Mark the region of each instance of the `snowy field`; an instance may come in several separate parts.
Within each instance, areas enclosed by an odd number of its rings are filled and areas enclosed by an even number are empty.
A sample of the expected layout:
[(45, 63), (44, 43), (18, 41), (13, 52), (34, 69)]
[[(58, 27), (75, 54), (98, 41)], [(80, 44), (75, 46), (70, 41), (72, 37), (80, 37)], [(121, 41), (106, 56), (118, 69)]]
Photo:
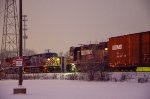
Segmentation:
[(150, 82), (146, 83), (128, 82), (109, 82), (93, 81), (89, 81), (69, 80), (24, 80), (23, 83), (23, 87), (27, 88), (27, 93), (26, 95), (20, 94), (14, 95), (13, 92), (13, 88), (14, 88), (18, 87), (18, 80), (0, 80), (0, 99), (150, 99)]

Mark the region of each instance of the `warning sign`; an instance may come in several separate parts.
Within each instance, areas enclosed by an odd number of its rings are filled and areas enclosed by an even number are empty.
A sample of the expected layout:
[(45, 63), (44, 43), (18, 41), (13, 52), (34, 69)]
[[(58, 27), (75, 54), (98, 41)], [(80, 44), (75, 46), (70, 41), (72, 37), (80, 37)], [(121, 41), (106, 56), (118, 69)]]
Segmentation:
[(20, 58), (16, 60), (16, 66), (22, 66), (23, 64), (23, 59)]

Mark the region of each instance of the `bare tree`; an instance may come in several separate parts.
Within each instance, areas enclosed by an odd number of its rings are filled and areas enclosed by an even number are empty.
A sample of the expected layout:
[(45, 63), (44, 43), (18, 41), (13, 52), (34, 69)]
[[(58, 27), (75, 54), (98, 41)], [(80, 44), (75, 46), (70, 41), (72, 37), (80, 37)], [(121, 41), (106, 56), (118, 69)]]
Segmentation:
[(36, 52), (35, 51), (30, 49), (26, 49), (24, 55), (24, 56), (28, 56), (36, 54)]
[(84, 60), (86, 61), (81, 61), (80, 66), (81, 73), (82, 72), (86, 72), (88, 75), (89, 80), (94, 80), (94, 78), (97, 72), (98, 73), (100, 74), (98, 75), (97, 75), (99, 79), (99, 80), (103, 80), (104, 76), (103, 74), (105, 73), (103, 73), (104, 69), (104, 64), (105, 66), (104, 61), (104, 55), (103, 50), (98, 50), (97, 44), (96, 46), (92, 47), (91, 46), (92, 52), (90, 55), (87, 55), (88, 59)]
[(96, 72), (100, 70), (100, 66), (98, 62), (94, 59), (90, 59), (86, 64), (86, 71), (88, 74), (89, 81), (90, 80), (94, 80), (94, 76)]

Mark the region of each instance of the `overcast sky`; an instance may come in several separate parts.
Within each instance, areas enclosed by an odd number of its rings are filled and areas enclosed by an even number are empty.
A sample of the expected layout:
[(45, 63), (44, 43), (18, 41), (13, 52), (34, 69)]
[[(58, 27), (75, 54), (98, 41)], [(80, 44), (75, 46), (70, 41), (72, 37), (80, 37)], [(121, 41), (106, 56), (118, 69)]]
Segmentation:
[[(64, 52), (68, 51), (70, 46), (80, 46), (77, 44), (86, 44), (99, 42), (103, 41), (107, 41), (109, 37), (134, 33), (146, 31), (150, 31), (150, 0), (23, 0), (23, 13), (27, 15), (28, 17), (27, 28), (28, 26), (27, 36), (28, 34), (27, 45), (28, 49), (32, 49), (38, 52), (38, 53), (45, 52), (45, 49), (50, 49), (54, 52)], [(2, 36), (3, 17), (1, 13), (0, 18), (0, 40)], [(3, 11), (4, 1), (6, 0), (0, 0), (0, 11)], [(1, 45), (1, 39), (0, 42)]]

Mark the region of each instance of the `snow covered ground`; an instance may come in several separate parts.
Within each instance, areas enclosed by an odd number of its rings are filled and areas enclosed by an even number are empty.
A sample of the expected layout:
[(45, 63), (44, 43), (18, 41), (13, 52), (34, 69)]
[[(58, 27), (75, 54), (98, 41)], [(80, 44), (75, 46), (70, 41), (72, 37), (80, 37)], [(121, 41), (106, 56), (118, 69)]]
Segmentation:
[(89, 81), (69, 80), (24, 80), (23, 83), (23, 87), (27, 88), (27, 93), (26, 95), (20, 94), (14, 95), (13, 92), (13, 88), (14, 88), (18, 87), (18, 80), (0, 80), (0, 99), (150, 99), (150, 82), (146, 83), (128, 82), (109, 82), (93, 81)]
[[(88, 74), (86, 73), (34, 73), (30, 74), (23, 74), (23, 78), (27, 80), (36, 79), (50, 79), (65, 80), (85, 80), (85, 81), (89, 80)], [(137, 82), (138, 82), (139, 79), (142, 79), (146, 81), (146, 82), (150, 82), (150, 72), (104, 72), (104, 76), (105, 78), (109, 78), (109, 81), (122, 81), (122, 77), (125, 76), (123, 81), (134, 82), (132, 81)], [(2, 78), (5, 79), (18, 79), (19, 77), (19, 75), (17, 74), (7, 74)], [(101, 74), (100, 72), (96, 72), (94, 77), (95, 79), (93, 80), (100, 80)]]

